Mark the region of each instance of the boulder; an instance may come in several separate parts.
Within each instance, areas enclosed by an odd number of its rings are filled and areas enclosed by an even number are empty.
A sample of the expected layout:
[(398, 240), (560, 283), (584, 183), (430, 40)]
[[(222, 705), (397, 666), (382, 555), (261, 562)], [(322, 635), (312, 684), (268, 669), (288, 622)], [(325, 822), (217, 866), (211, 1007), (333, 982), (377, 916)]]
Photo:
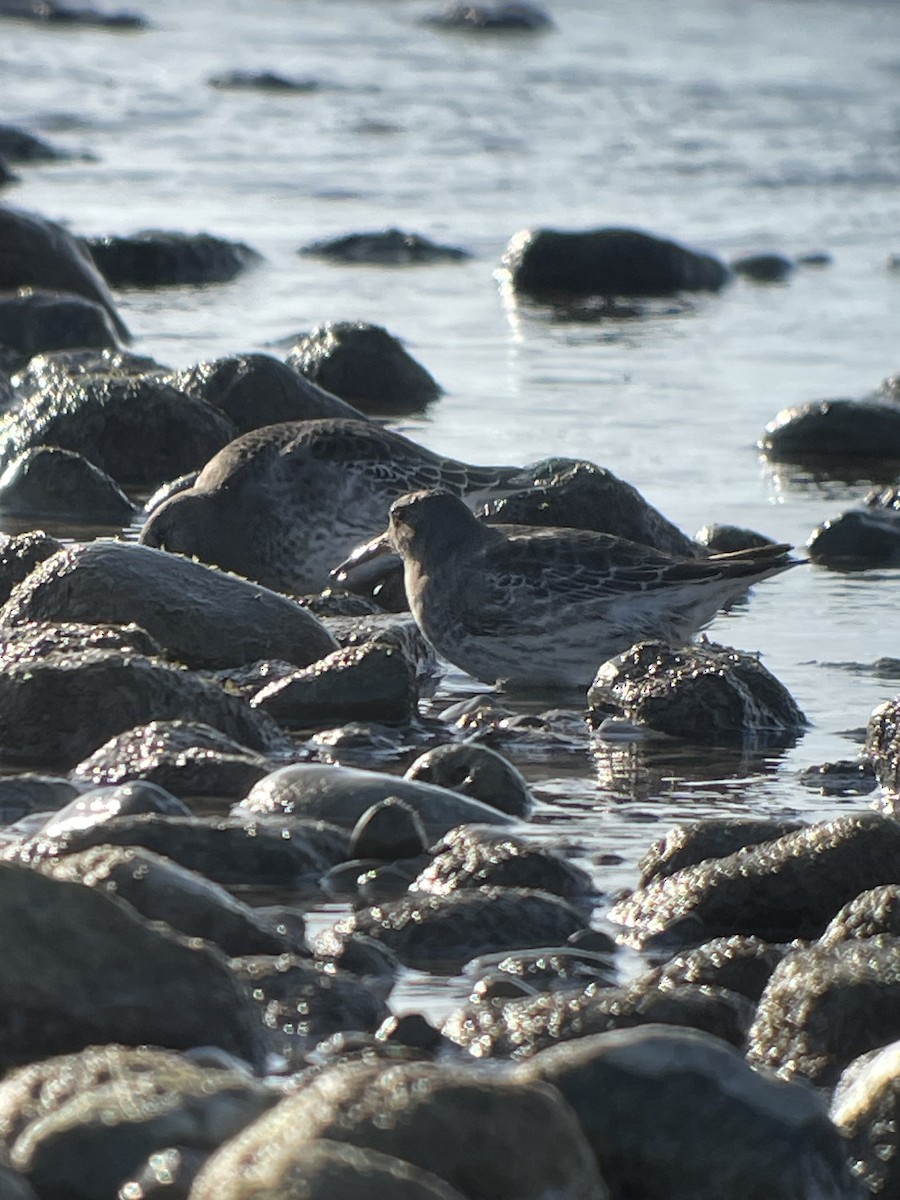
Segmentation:
[(0, 292), (0, 347), (11, 354), (16, 364), (42, 353), (89, 347), (98, 350), (114, 348), (119, 344), (117, 332), (107, 310), (100, 304), (83, 297), (22, 287), (18, 292)]
[(168, 231), (148, 230), (127, 236), (111, 236), (83, 239), (94, 261), (108, 283), (115, 287), (134, 287), (147, 288), (227, 282), (261, 260), (261, 256), (248, 245), (204, 233), (190, 234)]
[(527, 818), (533, 806), (533, 797), (530, 789), (521, 773), (509, 760), (490, 748), (474, 742), (461, 743), (444, 743), (421, 754), (411, 763), (404, 775), (405, 779), (436, 785), (473, 798), (511, 816)]
[(11, 461), (0, 475), (0, 511), (16, 516), (52, 519), (70, 524), (97, 524), (123, 526), (135, 516), (137, 508), (112, 478), (79, 454), (51, 446), (34, 446)]
[(861, 1179), (867, 1193), (885, 1200), (895, 1200), (900, 1194), (898, 1130), (900, 1126), (900, 1042), (894, 1042), (863, 1055), (851, 1062), (842, 1074), (835, 1090), (830, 1109), (831, 1119), (839, 1131), (847, 1140), (854, 1174)]
[(351, 234), (332, 239), (310, 243), (299, 250), (300, 254), (322, 257), (336, 262), (357, 264), (401, 266), (465, 260), (472, 257), (466, 250), (456, 247), (436, 244), (423, 237), (394, 228), (383, 231)]
[(832, 468), (855, 467), (862, 463), (877, 463), (900, 461), (900, 408), (895, 404), (847, 399), (835, 399), (816, 402), (783, 410), (767, 425), (758, 444), (761, 451), (771, 460)]

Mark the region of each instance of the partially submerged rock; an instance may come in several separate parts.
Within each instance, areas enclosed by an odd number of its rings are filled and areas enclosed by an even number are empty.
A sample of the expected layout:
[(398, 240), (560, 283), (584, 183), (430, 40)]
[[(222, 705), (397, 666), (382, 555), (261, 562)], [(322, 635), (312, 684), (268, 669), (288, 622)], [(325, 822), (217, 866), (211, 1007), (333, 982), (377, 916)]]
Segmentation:
[(308, 94), (319, 90), (321, 85), (313, 79), (292, 78), (271, 70), (234, 70), (213, 76), (208, 80), (209, 86), (219, 90), (259, 91), (263, 92)]
[[(865, 757), (874, 764), (875, 773), (880, 784), (892, 794), (900, 793), (900, 697), (895, 697), (878, 706), (871, 714), (868, 722), (864, 752)], [(879, 882), (893, 882), (886, 880)]]
[(137, 287), (146, 288), (227, 282), (261, 260), (261, 256), (248, 245), (205, 233), (192, 234), (170, 231), (146, 230), (127, 236), (111, 236), (83, 239), (99, 269), (110, 284), (117, 287)]
[(862, 508), (847, 510), (835, 518), (827, 520), (813, 531), (807, 543), (807, 550), (812, 560), (830, 568), (841, 570), (857, 570), (896, 566), (900, 561), (900, 489), (891, 487), (884, 490), (873, 490), (864, 497)]
[(0, 293), (0, 346), (14, 357), (17, 364), (41, 353), (88, 347), (100, 350), (118, 347), (119, 337), (107, 310), (100, 304), (83, 297), (30, 288), (23, 288), (14, 293)]
[(784, 255), (774, 252), (756, 253), (745, 255), (731, 261), (730, 266), (734, 273), (760, 283), (774, 283), (786, 281), (795, 270), (795, 263)]
[(803, 827), (801, 822), (772, 818), (712, 817), (676, 826), (651, 845), (639, 861), (640, 886), (645, 887), (654, 880), (665, 878), (684, 868), (710, 859), (724, 857), (740, 850), (774, 840)]
[(403, 777), (409, 780), (430, 783), (469, 796), (514, 817), (527, 817), (534, 805), (531, 790), (520, 772), (509, 760), (490, 748), (475, 742), (444, 743), (424, 752), (411, 763)]
[(395, 228), (382, 231), (351, 234), (329, 240), (314, 242), (302, 247), (298, 253), (326, 258), (336, 262), (395, 266), (465, 260), (472, 256), (462, 248), (437, 244), (416, 234), (407, 233)]
[(588, 692), (589, 721), (595, 728), (612, 715), (659, 732), (713, 745), (753, 744), (774, 745), (790, 743), (805, 726), (807, 721), (783, 685), (763, 666), (758, 657), (710, 643), (696, 644), (674, 650), (659, 642), (643, 642), (601, 665)]
[(398, 415), (421, 411), (426, 405), (439, 397), (442, 390), (426, 370), (407, 353), (398, 340), (381, 327), (359, 322), (326, 323), (299, 338), (287, 357), (288, 365), (324, 389), (335, 394), (367, 414)]
[(900, 408), (895, 404), (847, 399), (835, 399), (816, 402), (783, 410), (767, 425), (758, 446), (770, 460), (836, 468), (861, 464), (900, 461)]
[(540, 32), (553, 28), (553, 22), (548, 13), (536, 5), (515, 0), (503, 0), (494, 4), (452, 4), (443, 11), (427, 18), (426, 23), (442, 29), (452, 30), (521, 33)]
[(133, 518), (138, 509), (112, 478), (79, 454), (52, 446), (35, 446), (11, 461), (0, 475), (0, 511), (17, 516), (53, 519), (70, 523), (125, 525)]
[(14, 626), (30, 621), (138, 622), (172, 658), (194, 668), (239, 665), (268, 657), (283, 658), (301, 668), (332, 652), (337, 644), (322, 624), (305, 609), (291, 599), (217, 569), (143, 545), (104, 539), (65, 548), (43, 563), (16, 587), (0, 613), (0, 626)]
[(718, 259), (689, 249), (674, 242), (635, 230), (610, 228), (571, 232), (548, 229), (523, 230), (511, 239), (503, 259), (515, 291), (540, 301), (574, 297), (665, 296), (684, 291), (718, 291), (728, 280), (728, 271)]

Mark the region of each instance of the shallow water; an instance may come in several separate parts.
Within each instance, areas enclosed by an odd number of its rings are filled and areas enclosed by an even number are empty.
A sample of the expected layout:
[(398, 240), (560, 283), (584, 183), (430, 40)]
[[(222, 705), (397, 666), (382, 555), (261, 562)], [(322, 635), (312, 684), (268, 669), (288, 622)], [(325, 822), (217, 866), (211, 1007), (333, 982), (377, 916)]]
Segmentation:
[[(735, 522), (801, 546), (814, 526), (861, 498), (867, 482), (824, 482), (767, 467), (754, 447), (764, 425), (782, 407), (825, 396), (863, 395), (896, 369), (900, 276), (886, 261), (900, 246), (899, 7), (891, 0), (685, 0), (675, 8), (656, 0), (600, 8), (587, 0), (554, 0), (555, 31), (532, 37), (452, 34), (419, 23), (436, 5), (422, 0), (146, 0), (152, 30), (139, 33), (0, 25), (1, 120), (24, 125), (92, 158), (29, 168), (3, 198), (93, 235), (152, 228), (210, 232), (247, 241), (266, 256), (263, 265), (228, 285), (119, 294), (138, 349), (176, 367), (227, 353), (273, 347), (327, 319), (365, 319), (397, 333), (447, 390), (425, 416), (397, 426), (433, 449), (478, 462), (529, 462), (551, 454), (592, 458), (626, 478), (689, 533), (710, 521)], [(874, 668), (877, 659), (897, 655), (895, 571), (843, 575), (808, 566), (762, 585), (750, 601), (714, 622), (710, 637), (760, 654), (810, 717), (810, 729), (781, 755), (735, 756), (618, 746), (518, 760), (548, 807), (539, 824), (587, 860), (613, 856), (599, 871), (606, 892), (634, 883), (636, 857), (673, 822), (721, 812), (831, 814), (838, 803), (800, 787), (796, 774), (805, 765), (853, 755), (870, 710), (900, 685)], [(828, 251), (832, 265), (801, 268), (785, 286), (734, 281), (722, 294), (634, 320), (563, 322), (512, 303), (494, 275), (504, 246), (516, 229), (543, 224), (567, 228), (631, 224), (731, 257), (754, 250)], [(470, 262), (402, 269), (334, 265), (294, 253), (311, 240), (394, 225), (472, 250)], [(207, 78), (233, 69), (267, 69), (320, 82), (318, 91), (294, 95), (213, 90)], [(451, 671), (442, 695), (466, 693), (469, 682)]]

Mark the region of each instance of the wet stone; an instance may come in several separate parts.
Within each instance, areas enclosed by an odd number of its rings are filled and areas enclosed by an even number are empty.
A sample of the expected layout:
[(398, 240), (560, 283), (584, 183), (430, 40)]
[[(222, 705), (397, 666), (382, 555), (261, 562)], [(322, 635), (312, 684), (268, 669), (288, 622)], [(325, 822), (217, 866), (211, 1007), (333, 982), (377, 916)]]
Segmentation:
[(893, 793), (900, 791), (900, 697), (896, 697), (877, 707), (870, 716), (867, 729), (864, 753), (873, 764), (878, 782), (889, 791)]
[(894, 1042), (884, 1047), (870, 1052), (853, 1061), (841, 1075), (831, 1103), (830, 1116), (837, 1128), (849, 1142), (849, 1151), (853, 1172), (863, 1183), (868, 1193), (889, 1200), (894, 1200), (900, 1191), (898, 1128), (900, 1128), (900, 1043)]
[(211, 87), (221, 90), (256, 91), (264, 92), (308, 94), (319, 90), (321, 86), (316, 80), (292, 78), (273, 71), (235, 70), (211, 77), (208, 82)]
[(777, 253), (758, 253), (743, 256), (730, 262), (731, 271), (759, 283), (774, 283), (786, 281), (795, 270), (795, 263), (785, 256)]
[(832, 947), (851, 939), (864, 939), (886, 934), (900, 938), (900, 884), (887, 884), (861, 893), (838, 911), (830, 922), (819, 940), (823, 947)]
[(826, 400), (783, 410), (767, 425), (758, 444), (765, 455), (775, 461), (837, 466), (871, 462), (900, 460), (900, 409), (895, 405), (847, 399)]
[(756, 744), (777, 745), (792, 742), (808, 722), (785, 688), (755, 656), (710, 643), (673, 650), (659, 642), (641, 642), (601, 666), (588, 692), (589, 721), (595, 728), (611, 715), (662, 733), (712, 745)]
[(111, 316), (102, 305), (80, 296), (61, 294), (23, 287), (16, 293), (0, 293), (0, 346), (11, 353), (17, 366), (39, 353), (87, 346), (99, 349), (118, 347), (119, 341)]
[(40, 831), (44, 837), (55, 838), (76, 830), (92, 828), (115, 817), (128, 816), (149, 812), (172, 816), (191, 816), (190, 810), (177, 798), (153, 783), (139, 781), (113, 786), (96, 788), (79, 794), (50, 818)]
[(728, 938), (718, 938), (676, 956), (663, 965), (654, 975), (657, 985), (661, 988), (691, 984), (726, 988), (755, 1002), (759, 1000), (773, 971), (789, 951), (787, 946), (769, 944), (756, 937), (733, 936)]
[(16, 126), (0, 125), (0, 154), (9, 163), (26, 163), (56, 161), (70, 157), (67, 152), (54, 147), (35, 134)]
[(737, 1051), (699, 1032), (652, 1027), (602, 1034), (543, 1051), (517, 1069), (517, 1076), (553, 1083), (573, 1107), (609, 1183), (611, 1195), (656, 1200), (720, 1200), (724, 1197), (741, 1197), (745, 1200), (812, 1200), (854, 1196), (841, 1139), (830, 1124), (823, 1102), (809, 1089), (787, 1084), (751, 1070)]
[(813, 765), (802, 770), (798, 781), (805, 787), (819, 791), (823, 795), (836, 796), (869, 794), (878, 786), (873, 763), (867, 759), (862, 758), (854, 760), (842, 760)]
[(114, 480), (79, 454), (50, 446), (32, 447), (10, 462), (0, 475), (0, 511), (19, 516), (53, 518), (70, 523), (89, 523), (124, 525), (132, 519), (137, 509)]
[[(477, 990), (479, 982), (487, 979), (495, 985), (504, 980), (521, 987), (527, 992), (569, 990), (594, 984), (601, 986), (614, 986), (617, 981), (617, 972), (614, 960), (614, 943), (606, 954), (566, 946), (546, 947), (535, 950), (481, 956), (466, 964), (465, 973), (478, 979), (473, 990)], [(492, 986), (490, 994), (497, 995), (497, 987)]]
[(406, 352), (399, 341), (383, 328), (361, 322), (327, 323), (299, 338), (287, 358), (288, 365), (324, 389), (335, 394), (364, 412), (375, 415), (396, 415), (419, 411), (440, 396), (442, 390), (428, 372)]
[(445, 743), (429, 750), (415, 759), (406, 772), (404, 778), (434, 784), (472, 797), (501, 811), (517, 817), (527, 817), (533, 805), (533, 799), (529, 786), (517, 768), (504, 757), (488, 747), (473, 743)]
[(139, 780), (156, 784), (177, 796), (211, 796), (239, 799), (272, 768), (266, 757), (231, 739), (211, 727), (188, 721), (155, 721), (117, 735), (76, 766), (70, 777), (76, 782), (97, 786)]
[(694, 538), (698, 544), (713, 553), (729, 553), (774, 544), (772, 539), (755, 531), (732, 525), (713, 524), (702, 527)]
[(108, 282), (115, 287), (140, 287), (145, 288), (227, 282), (249, 267), (261, 261), (261, 256), (249, 246), (205, 233), (191, 234), (170, 231), (149, 230), (126, 236), (111, 236), (84, 239), (96, 264)]
[(835, 1085), (842, 1071), (859, 1055), (900, 1037), (900, 939), (882, 934), (863, 939), (854, 939), (827, 946), (816, 945), (797, 950), (786, 957), (773, 974), (760, 1002), (748, 1040), (748, 1059), (752, 1064), (773, 1070), (785, 1078), (801, 1077), (822, 1088)]
[(739, 850), (777, 839), (786, 834), (804, 828), (801, 822), (780, 819), (727, 817), (704, 819), (684, 825), (679, 825), (668, 831), (663, 838), (653, 843), (638, 863), (641, 888), (655, 880), (664, 878), (686, 867), (700, 863), (707, 859), (724, 857)]
[(30, 773), (0, 776), (0, 825), (8, 825), (32, 813), (45, 812), (57, 812), (79, 795), (79, 788), (66, 778)]
[(460, 261), (470, 258), (470, 254), (462, 248), (437, 244), (419, 235), (393, 228), (381, 231), (351, 234), (325, 241), (314, 242), (302, 247), (297, 253), (325, 258), (336, 262), (388, 266), (398, 266)]
[(0, 600), (4, 603), (15, 585), (20, 582), (41, 562), (61, 549), (61, 543), (41, 530), (35, 530), (10, 537), (6, 536), (0, 537)]
[(388, 797), (362, 814), (351, 832), (349, 850), (352, 857), (386, 860), (415, 857), (428, 849), (428, 841), (421, 819), (414, 809), (397, 797)]
[(664, 931), (689, 945), (736, 933), (754, 935), (774, 943), (819, 936), (840, 907), (865, 890), (882, 883), (900, 882), (900, 822), (874, 813), (861, 813), (810, 826), (772, 841), (688, 867), (639, 889), (613, 907), (610, 918), (629, 927), (638, 941)]

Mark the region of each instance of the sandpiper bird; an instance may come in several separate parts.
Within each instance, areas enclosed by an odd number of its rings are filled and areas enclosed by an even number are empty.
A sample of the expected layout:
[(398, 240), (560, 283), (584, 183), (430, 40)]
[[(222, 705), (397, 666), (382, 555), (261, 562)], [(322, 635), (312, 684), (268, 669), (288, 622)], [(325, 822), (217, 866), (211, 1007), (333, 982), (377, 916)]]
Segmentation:
[(331, 418), (267, 426), (244, 434), (227, 445), (205, 465), (190, 488), (178, 492), (151, 511), (141, 533), (142, 542), (234, 571), (269, 587), (298, 594), (319, 591), (329, 583), (329, 570), (360, 542), (383, 530), (392, 500), (406, 493), (431, 486), (476, 500), (522, 477), (522, 467), (474, 466), (433, 453), (405, 437), (372, 423), (350, 419)]
[(640, 640), (659, 639), (676, 646), (690, 639), (725, 604), (753, 584), (801, 562), (789, 557), (790, 546), (774, 544), (735, 553), (698, 558), (679, 557), (608, 534), (568, 528), (485, 525), (455, 496), (433, 489), (405, 496), (392, 503), (388, 531), (355, 558), (392, 549), (403, 558), (405, 586), (410, 607), (424, 635), (444, 658), (479, 680), (515, 687), (588, 687), (601, 663)]

